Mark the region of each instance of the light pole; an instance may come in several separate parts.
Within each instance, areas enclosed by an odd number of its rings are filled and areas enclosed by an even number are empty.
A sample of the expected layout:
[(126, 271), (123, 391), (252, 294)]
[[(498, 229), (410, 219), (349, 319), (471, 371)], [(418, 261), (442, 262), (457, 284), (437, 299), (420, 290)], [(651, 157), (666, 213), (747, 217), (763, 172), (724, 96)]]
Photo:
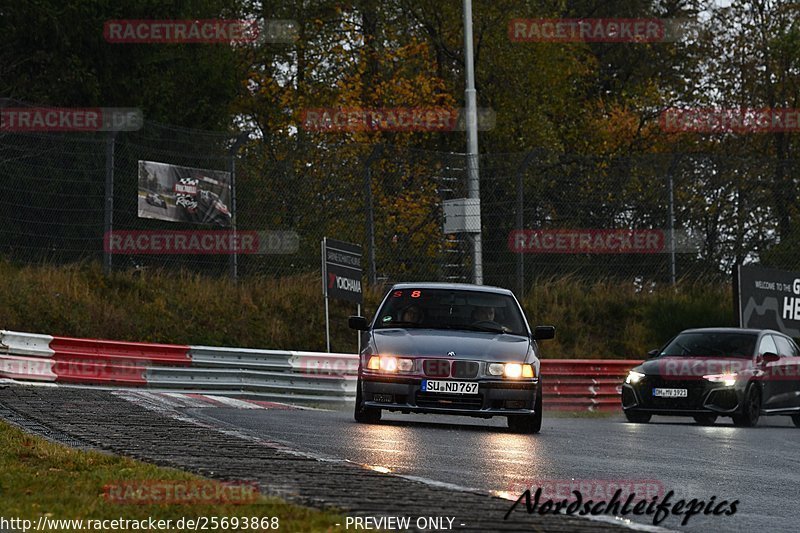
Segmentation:
[[(468, 198), (478, 200), (476, 207), (478, 219), (480, 222), (480, 194), (477, 123), (476, 90), (475, 91), (472, 25), (472, 0), (463, 0), (464, 34), (464, 51), (466, 86), (465, 92), (466, 108), (467, 154), (468, 186)], [(472, 234), (473, 248), (473, 282), (479, 285), (483, 283), (482, 252), (482, 239), (480, 223), (477, 233)]]

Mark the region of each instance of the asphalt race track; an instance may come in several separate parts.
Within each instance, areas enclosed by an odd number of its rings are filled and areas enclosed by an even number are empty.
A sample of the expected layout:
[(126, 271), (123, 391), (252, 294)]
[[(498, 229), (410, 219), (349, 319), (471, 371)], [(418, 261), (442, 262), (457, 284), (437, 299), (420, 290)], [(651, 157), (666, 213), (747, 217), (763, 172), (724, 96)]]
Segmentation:
[[(785, 417), (763, 418), (757, 428), (736, 428), (726, 422), (713, 427), (701, 427), (686, 419), (662, 418), (644, 426), (625, 423), (622, 418), (545, 418), (542, 434), (521, 436), (506, 429), (504, 420), (389, 414), (380, 425), (355, 424), (349, 411), (301, 409), (270, 402), (197, 394), (94, 390), (73, 387), (5, 386), (0, 382), (0, 417), (29, 431), (72, 447), (104, 450), (213, 477), (255, 482), (265, 492), (306, 506), (339, 508), (349, 516), (448, 516), (460, 520), (454, 528), (433, 530), (580, 532), (631, 530), (623, 522), (605, 516), (591, 522), (579, 517), (527, 515), (523, 504), (505, 521), (513, 500), (527, 487), (570, 491), (570, 483), (581, 490), (586, 501), (608, 501), (617, 488), (633, 489), (639, 501), (672, 493), (671, 505), (693, 500), (726, 505), (737, 499), (736, 513), (731, 516), (694, 515), (685, 527), (680, 525), (681, 516), (669, 516), (654, 529), (652, 515), (626, 517), (639, 530), (722, 531), (796, 531), (796, 489), (800, 481), (797, 449), (800, 433)], [(640, 494), (641, 486), (656, 493)]]
[[(0, 382), (0, 418), (27, 431), (68, 446), (106, 451), (161, 465), (171, 466), (219, 480), (254, 483), (262, 493), (307, 506), (340, 510), (347, 518), (326, 531), (364, 531), (371, 528), (357, 527), (354, 519), (403, 518), (416, 521), (414, 525), (378, 527), (383, 530), (402, 531), (470, 531), (478, 533), (489, 531), (560, 533), (593, 533), (629, 531), (629, 527), (619, 520), (597, 521), (579, 517), (530, 515), (524, 512), (509, 513), (509, 500), (482, 492), (471, 492), (444, 485), (409, 479), (341, 460), (327, 460), (294, 450), (272, 440), (251, 436), (233, 428), (223, 428), (221, 423), (207, 424), (197, 418), (198, 411), (225, 406), (260, 410), (263, 417), (272, 417), (277, 411), (298, 414), (300, 410), (268, 402), (251, 402), (217, 396), (193, 394), (95, 390), (70, 387), (5, 386)], [(353, 520), (353, 527), (348, 526), (347, 520)], [(438, 522), (431, 527), (430, 518)]]
[[(758, 531), (766, 527), (771, 531), (796, 531), (796, 497), (800, 479), (800, 429), (794, 427), (788, 417), (764, 417), (756, 428), (735, 428), (728, 419), (722, 419), (713, 427), (696, 426), (691, 419), (660, 417), (645, 425), (628, 424), (621, 416), (610, 418), (546, 418), (540, 435), (520, 435), (508, 432), (503, 418), (487, 420), (445, 416), (384, 414), (384, 421), (378, 425), (355, 424), (347, 411), (258, 411), (217, 408), (192, 411), (205, 420), (236, 427), (243, 432), (288, 444), (295, 449), (369, 465), (398, 474), (491, 491), (503, 491), (516, 498), (523, 487), (560, 480), (648, 480), (660, 482), (665, 492), (675, 490), (675, 499), (707, 500), (716, 495), (716, 502), (740, 500), (734, 516), (694, 515), (684, 527), (676, 516), (668, 518), (659, 526), (684, 531)], [(643, 516), (631, 520), (652, 526), (652, 517)], [(603, 484), (589, 481), (595, 487)]]

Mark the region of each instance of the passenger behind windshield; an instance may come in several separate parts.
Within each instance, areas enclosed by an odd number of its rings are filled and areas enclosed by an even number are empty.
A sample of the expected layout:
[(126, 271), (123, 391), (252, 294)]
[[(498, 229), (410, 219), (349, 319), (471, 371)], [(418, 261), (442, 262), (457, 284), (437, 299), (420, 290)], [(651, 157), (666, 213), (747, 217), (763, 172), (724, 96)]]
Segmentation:
[(403, 312), (401, 316), (401, 321), (412, 324), (421, 324), (423, 315), (422, 310), (416, 305), (412, 304), (406, 308)]

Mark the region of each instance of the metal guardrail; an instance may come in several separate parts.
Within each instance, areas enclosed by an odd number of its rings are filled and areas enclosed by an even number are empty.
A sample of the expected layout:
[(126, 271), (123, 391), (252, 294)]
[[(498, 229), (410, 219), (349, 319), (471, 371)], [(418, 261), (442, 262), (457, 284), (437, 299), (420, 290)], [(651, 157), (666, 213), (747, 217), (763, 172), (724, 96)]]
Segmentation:
[[(188, 346), (80, 339), (7, 331), (0, 331), (0, 378), (24, 381), (53, 381), (63, 383), (107, 385), (168, 390), (212, 391), (218, 394), (254, 394), (268, 399), (307, 402), (339, 402), (351, 400), (355, 395), (358, 355), (346, 354), (201, 346)], [(542, 359), (541, 364), (544, 406), (548, 410), (620, 410), (621, 384), (628, 370), (640, 362), (635, 360), (564, 360)]]
[(52, 358), (54, 351), (48, 347), (53, 338), (48, 335), (26, 333), (10, 331), (0, 331), (0, 377), (9, 379), (51, 382), (55, 381), (57, 377), (53, 370), (54, 362)]
[(569, 411), (616, 411), (621, 409), (620, 399), (622, 383), (629, 370), (641, 362), (637, 360), (589, 360), (585, 359), (565, 360), (556, 360), (542, 359), (541, 369), (543, 392), (543, 404), (546, 409)]
[(58, 383), (116, 386), (170, 390), (212, 391), (225, 394), (250, 393), (269, 399), (311, 402), (343, 402), (354, 397), (358, 358), (352, 354), (332, 354), (311, 352), (141, 343), (72, 338), (6, 331), (0, 331), (0, 378), (24, 381), (54, 381)]

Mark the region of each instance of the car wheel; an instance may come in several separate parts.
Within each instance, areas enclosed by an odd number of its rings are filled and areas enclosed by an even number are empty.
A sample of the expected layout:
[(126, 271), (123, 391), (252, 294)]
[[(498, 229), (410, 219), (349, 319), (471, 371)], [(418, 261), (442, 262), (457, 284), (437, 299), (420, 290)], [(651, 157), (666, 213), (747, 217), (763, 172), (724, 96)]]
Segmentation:
[(632, 423), (647, 423), (651, 420), (652, 415), (648, 413), (643, 413), (634, 411), (626, 410), (624, 413), (627, 420)]
[(362, 389), (362, 384), (360, 379), (358, 379), (354, 414), (355, 421), (362, 423), (378, 423), (381, 419), (381, 409), (366, 407), (363, 404)]
[(541, 379), (537, 388), (537, 396), (534, 405), (534, 415), (513, 415), (507, 417), (508, 426), (510, 430), (519, 433), (535, 434), (540, 432), (542, 423), (542, 408)]
[(761, 406), (761, 393), (757, 386), (750, 384), (746, 391), (741, 413), (733, 416), (734, 425), (742, 427), (752, 427), (757, 425), (759, 419)]
[(796, 415), (792, 415), (791, 418), (795, 426), (800, 428), (800, 414)]
[(699, 415), (694, 415), (693, 417), (696, 423), (700, 425), (708, 426), (713, 425), (716, 421), (718, 415), (706, 414)]

